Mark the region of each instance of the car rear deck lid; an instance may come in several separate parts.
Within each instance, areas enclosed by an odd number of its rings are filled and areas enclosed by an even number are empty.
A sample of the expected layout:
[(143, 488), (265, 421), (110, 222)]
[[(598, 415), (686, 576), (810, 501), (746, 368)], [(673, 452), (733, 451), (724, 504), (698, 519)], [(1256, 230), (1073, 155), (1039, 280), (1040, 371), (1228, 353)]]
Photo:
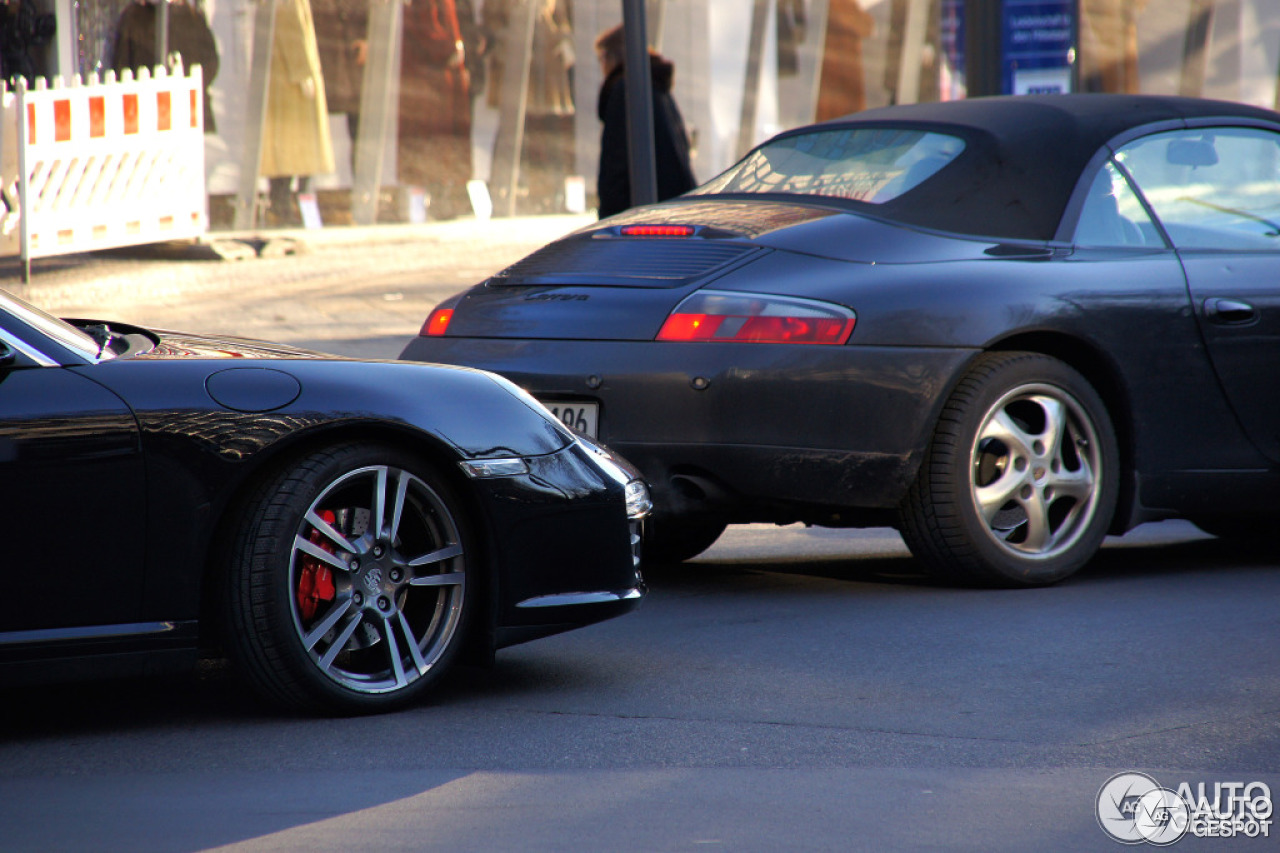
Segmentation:
[(708, 276), (765, 250), (743, 243), (718, 240), (629, 237), (578, 237), (552, 243), (492, 277), (487, 284), (491, 286), (561, 284), (658, 288), (676, 288)]

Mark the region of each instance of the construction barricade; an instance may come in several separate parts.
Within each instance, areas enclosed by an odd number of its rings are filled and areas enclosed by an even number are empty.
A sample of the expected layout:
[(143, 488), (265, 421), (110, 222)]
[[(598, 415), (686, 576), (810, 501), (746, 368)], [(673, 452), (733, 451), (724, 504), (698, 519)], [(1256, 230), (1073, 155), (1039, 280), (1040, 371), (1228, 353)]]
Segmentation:
[(40, 77), (33, 89), (20, 82), (16, 90), (0, 92), (0, 170), (5, 178), (0, 198), (6, 209), (0, 228), (0, 251), (22, 256), (26, 281), (31, 259), (124, 246), (198, 237), (207, 230), (201, 69), (197, 65), (185, 76), (180, 67), (169, 73), (162, 67), (133, 76), (128, 70), (118, 79), (109, 71), (105, 79), (73, 77), (67, 86), (60, 77), (50, 86)]

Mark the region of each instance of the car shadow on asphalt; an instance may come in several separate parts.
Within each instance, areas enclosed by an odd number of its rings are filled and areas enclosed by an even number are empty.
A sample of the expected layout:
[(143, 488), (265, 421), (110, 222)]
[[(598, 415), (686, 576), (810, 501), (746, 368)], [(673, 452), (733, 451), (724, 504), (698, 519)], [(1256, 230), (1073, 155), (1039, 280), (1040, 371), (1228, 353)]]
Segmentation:
[[(0, 689), (0, 746), (53, 738), (113, 736), (132, 731), (162, 731), (196, 725), (272, 726), (307, 717), (277, 710), (261, 702), (226, 660), (208, 660), (189, 673), (169, 676)], [(771, 595), (786, 595), (789, 588), (814, 590), (806, 579), (904, 588), (949, 588), (930, 577), (911, 555), (796, 557), (776, 554), (760, 558), (704, 556), (683, 564), (647, 564), (643, 572), (654, 595), (715, 598), (767, 586)], [(491, 667), (459, 666), (427, 698), (401, 713), (428, 713), (497, 704), (533, 695), (606, 688), (616, 677), (611, 659), (587, 653), (595, 631), (610, 630), (608, 622), (566, 635), (569, 652), (531, 643), (528, 653), (501, 652)], [(1236, 577), (1275, 572), (1280, 565), (1274, 543), (1263, 540), (1232, 540), (1204, 537), (1168, 540), (1111, 539), (1090, 564), (1060, 586), (1079, 588), (1136, 582), (1135, 590), (1184, 579), (1210, 578), (1228, 570)]]
[(774, 558), (751, 561), (700, 559), (684, 563), (657, 563), (644, 565), (645, 578), (650, 585), (671, 588), (717, 584), (731, 586), (745, 576), (762, 573), (775, 573), (816, 577), (848, 582), (908, 585), (929, 585), (936, 582), (913, 557), (908, 556), (839, 558), (829, 556), (816, 558)]
[[(1227, 565), (1237, 571), (1274, 571), (1280, 564), (1275, 543), (1265, 539), (1220, 539), (1201, 533), (1183, 522), (1171, 531), (1159, 531), (1155, 537), (1141, 528), (1125, 537), (1110, 537), (1093, 560), (1064, 584), (1085, 584), (1141, 577), (1169, 577), (1190, 573), (1215, 572)], [(712, 586), (722, 583), (730, 586), (749, 574), (764, 572), (806, 576), (855, 583), (947, 588), (958, 586), (934, 577), (918, 560), (906, 553), (873, 556), (829, 554), (810, 557), (775, 555), (746, 559), (739, 557), (716, 558), (713, 551), (685, 563), (649, 563), (643, 568), (649, 585), (674, 589)]]

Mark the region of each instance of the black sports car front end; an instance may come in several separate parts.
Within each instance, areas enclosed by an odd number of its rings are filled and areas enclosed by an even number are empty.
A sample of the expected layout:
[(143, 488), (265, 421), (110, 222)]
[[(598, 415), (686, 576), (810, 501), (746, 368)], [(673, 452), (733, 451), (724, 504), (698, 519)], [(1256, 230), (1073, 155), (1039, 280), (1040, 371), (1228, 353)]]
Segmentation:
[[(471, 369), (388, 362), (357, 362), (260, 342), (152, 331), (120, 324), (58, 321), (15, 299), (0, 297), (0, 469), (8, 486), (0, 497), (5, 522), (38, 548), (39, 575), (57, 584), (56, 596), (8, 596), (0, 610), (0, 683), (88, 676), (141, 674), (191, 665), (201, 652), (226, 651), (264, 695), (292, 708), (362, 713), (396, 707), (420, 695), (460, 658), (487, 660), (496, 649), (626, 613), (641, 602), (640, 528), (649, 509), (648, 491), (636, 470), (609, 450), (568, 430), (525, 392), (501, 377)], [(29, 567), (26, 559), (6, 561), (14, 584)]]

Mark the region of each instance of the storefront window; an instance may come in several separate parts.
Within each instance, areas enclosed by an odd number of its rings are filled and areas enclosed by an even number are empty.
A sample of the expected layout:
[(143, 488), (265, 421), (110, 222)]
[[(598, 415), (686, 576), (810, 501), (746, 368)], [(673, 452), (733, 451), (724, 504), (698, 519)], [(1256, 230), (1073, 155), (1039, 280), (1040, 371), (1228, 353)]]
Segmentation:
[[(163, 7), (171, 20), (167, 51), (203, 67), (207, 84), (206, 167), (211, 227), (230, 228), (250, 217), (254, 225), (339, 225), (497, 215), (583, 212), (594, 208), (601, 138), (598, 102), (604, 75), (595, 57), (596, 36), (622, 22), (623, 0), (172, 0), (14, 0), (1, 6), (0, 27), (16, 31), (16, 10), (58, 17), (54, 46), (29, 45), (24, 66), (38, 74), (103, 72), (157, 62), (153, 20)], [(694, 178), (710, 181), (767, 138), (798, 125), (892, 104), (965, 97), (965, 0), (647, 0), (648, 42), (675, 70), (670, 94), (683, 119)], [(1280, 63), (1280, 0), (1004, 0), (999, 52), (1004, 58), (1006, 91), (1154, 92), (1214, 97), (1275, 107)], [(1056, 47), (1052, 62), (1031, 56), (1048, 38)], [(17, 56), (5, 58), (6, 76), (23, 73)]]
[(1124, 92), (1211, 97), (1273, 108), (1277, 107), (1277, 71), (1280, 67), (1280, 0), (1080, 0), (1080, 89), (1089, 92)]

